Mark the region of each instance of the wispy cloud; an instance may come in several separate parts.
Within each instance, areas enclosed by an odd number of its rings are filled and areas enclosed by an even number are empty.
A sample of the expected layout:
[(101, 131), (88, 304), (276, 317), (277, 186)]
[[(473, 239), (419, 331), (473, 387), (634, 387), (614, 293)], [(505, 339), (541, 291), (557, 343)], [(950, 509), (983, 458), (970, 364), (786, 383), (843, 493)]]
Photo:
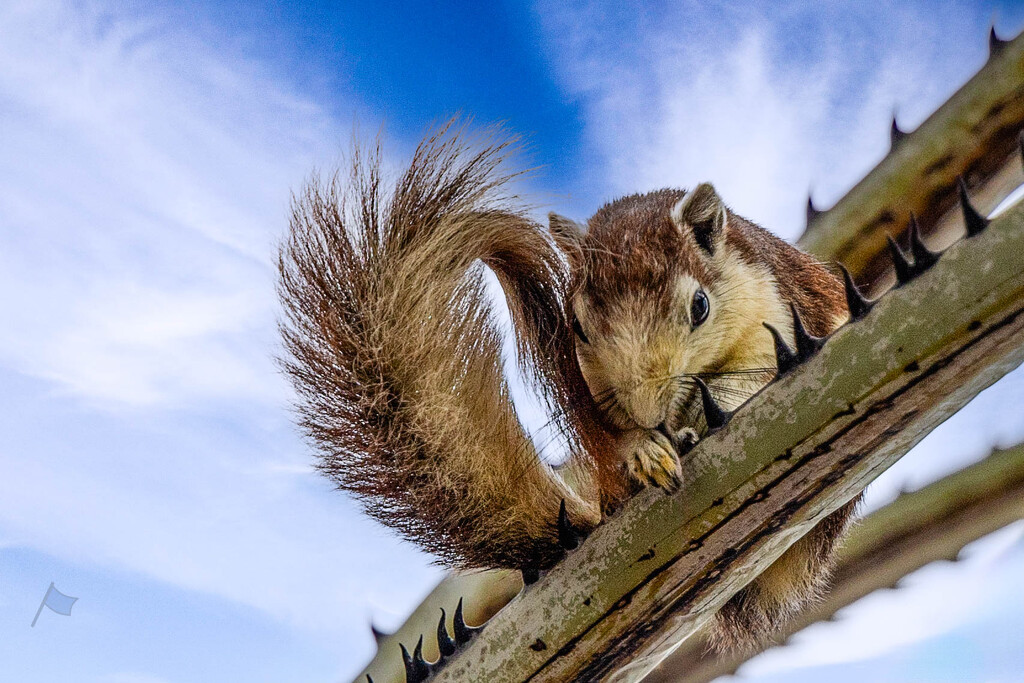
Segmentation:
[(309, 455), (287, 418), (288, 393), (271, 360), (276, 343), (273, 262), (276, 240), (286, 225), (289, 194), (316, 164), (332, 163), (348, 138), (317, 103), (265, 68), (197, 39), (186, 27), (170, 25), (156, 10), (133, 15), (101, 3), (15, 2), (0, 5), (0, 318), (0, 377), (5, 384), (0, 421), (0, 538), (74, 561), (124, 570), (261, 609), (291, 625), (320, 634), (351, 668), (370, 650), (367, 622), (372, 608), (394, 621), (438, 577), (421, 554), (393, 539), (311, 472)]
[(751, 4), (687, 2), (668, 6), (618, 7), (599, 2), (572, 6), (541, 1), (538, 5), (551, 58), (565, 88), (580, 100), (586, 115), (586, 138), (592, 158), (591, 192), (602, 198), (667, 186), (690, 186), (710, 179), (734, 209), (792, 240), (803, 230), (805, 198), (811, 190), (819, 206), (831, 204), (881, 158), (888, 148), (888, 125), (895, 112), (904, 128), (913, 128), (985, 62), (985, 21), (962, 3), (890, 6), (867, 11), (852, 2), (835, 3), (826, 8), (802, 2)]
[(170, 683), (165, 679), (147, 674), (131, 672), (120, 672), (104, 678), (102, 683)]
[(0, 244), (0, 285), (5, 293), (0, 311), (8, 323), (0, 334), (0, 358), (13, 368), (52, 380), (60, 389), (85, 398), (133, 404), (176, 403), (208, 396), (280, 397), (266, 358), (267, 330), (272, 329), (274, 299), (270, 264), (274, 239), (285, 222), (289, 188), (298, 185), (313, 160), (338, 144), (339, 135), (320, 108), (249, 65), (228, 62), (181, 31), (153, 19), (132, 18), (92, 6), (14, 2), (0, 9), (0, 89), (5, 143), (0, 151), (0, 202), (4, 206)]

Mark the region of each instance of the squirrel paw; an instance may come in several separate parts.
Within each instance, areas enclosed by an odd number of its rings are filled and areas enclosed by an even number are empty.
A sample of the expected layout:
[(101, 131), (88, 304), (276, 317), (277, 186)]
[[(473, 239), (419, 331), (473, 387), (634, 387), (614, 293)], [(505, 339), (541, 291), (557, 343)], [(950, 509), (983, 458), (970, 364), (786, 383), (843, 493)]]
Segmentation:
[(627, 460), (627, 469), (631, 478), (645, 485), (652, 485), (660, 487), (670, 494), (681, 488), (682, 476), (678, 454), (669, 439), (659, 431), (650, 430), (646, 432), (646, 438), (642, 439), (633, 453)]

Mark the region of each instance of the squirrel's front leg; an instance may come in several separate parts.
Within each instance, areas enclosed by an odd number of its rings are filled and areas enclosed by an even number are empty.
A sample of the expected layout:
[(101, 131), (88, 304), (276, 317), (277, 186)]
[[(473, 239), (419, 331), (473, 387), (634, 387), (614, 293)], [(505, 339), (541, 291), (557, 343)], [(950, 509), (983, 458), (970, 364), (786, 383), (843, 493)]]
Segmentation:
[[(682, 474), (678, 451), (667, 434), (655, 429), (634, 429), (623, 432), (619, 437), (618, 447), (629, 475), (632, 480), (644, 486), (657, 486), (669, 493), (678, 490), (682, 482)], [(690, 440), (692, 430), (685, 430), (676, 436), (676, 443), (686, 449), (696, 439), (696, 433), (692, 434), (693, 441)]]

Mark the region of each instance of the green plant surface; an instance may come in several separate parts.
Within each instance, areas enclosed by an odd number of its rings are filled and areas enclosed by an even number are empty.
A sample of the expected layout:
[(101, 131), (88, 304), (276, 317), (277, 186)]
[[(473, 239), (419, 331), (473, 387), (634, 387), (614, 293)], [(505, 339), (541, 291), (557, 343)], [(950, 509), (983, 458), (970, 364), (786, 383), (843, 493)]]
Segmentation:
[(915, 214), (928, 243), (934, 248), (945, 248), (962, 234), (962, 225), (956, 220), (957, 206), (956, 178), (961, 175), (967, 182), (976, 208), (987, 214), (1023, 180), (1019, 135), (1024, 127), (1024, 34), (999, 45), (984, 66), (921, 125), (894, 145), (890, 153), (834, 206), (812, 219), (797, 245), (823, 259), (842, 261), (860, 282), (875, 282), (889, 270), (886, 234), (898, 235), (906, 229), (911, 212)]

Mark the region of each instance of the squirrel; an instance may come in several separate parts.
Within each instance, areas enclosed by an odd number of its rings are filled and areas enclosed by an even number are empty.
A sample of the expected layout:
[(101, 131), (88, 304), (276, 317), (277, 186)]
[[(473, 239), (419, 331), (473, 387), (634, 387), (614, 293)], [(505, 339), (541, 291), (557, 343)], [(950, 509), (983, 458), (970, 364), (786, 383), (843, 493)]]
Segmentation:
[[(341, 489), (354, 493), (370, 516), (395, 529), (452, 568), (547, 569), (564, 556), (567, 529), (584, 535), (636, 490), (650, 484), (674, 493), (681, 485), (680, 455), (708, 430), (701, 409), (701, 381), (726, 409), (737, 407), (777, 373), (773, 338), (762, 324), (767, 322), (793, 343), (793, 308), (811, 334), (824, 337), (849, 318), (842, 280), (820, 262), (728, 209), (710, 184), (633, 195), (609, 202), (583, 226), (552, 213), (547, 230), (534, 220), (509, 188), (519, 173), (508, 168), (519, 140), (495, 128), (474, 138), (451, 120), (422, 141), (391, 189), (385, 189), (379, 144), (368, 153), (355, 149), (347, 181), (311, 179), (292, 202), (292, 219), (278, 256), (283, 370), (294, 385), (298, 424), (319, 456), (317, 468)], [(753, 647), (777, 630), (786, 617), (822, 591), (836, 546), (853, 515), (856, 499), (829, 515), (723, 607), (716, 619), (714, 643), (719, 649)], [(492, 270), (502, 288), (511, 317), (520, 367), (542, 397), (568, 448), (568, 458), (556, 468), (545, 462), (517, 418), (503, 367), (499, 333), (481, 264)]]

